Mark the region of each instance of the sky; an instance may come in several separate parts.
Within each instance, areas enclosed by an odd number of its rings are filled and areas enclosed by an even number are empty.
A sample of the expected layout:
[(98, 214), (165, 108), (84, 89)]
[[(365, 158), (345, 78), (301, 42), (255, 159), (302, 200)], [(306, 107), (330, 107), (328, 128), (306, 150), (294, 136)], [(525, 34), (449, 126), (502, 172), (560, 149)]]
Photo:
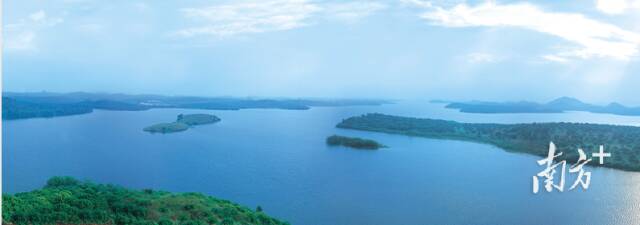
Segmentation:
[(227, 96), (428, 99), (514, 101), (518, 100), (547, 101), (563, 96), (571, 96), (595, 103), (617, 102), (639, 106), (640, 68), (640, 0), (550, 1), (433, 1), (411, 0), (367, 1), (362, 0), (320, 1), (305, 0), (161, 1), (127, 0), (102, 1), (90, 0), (5, 0), (3, 7), (3, 90), (23, 92), (43, 91), (68, 92), (76, 91), (145, 94)]

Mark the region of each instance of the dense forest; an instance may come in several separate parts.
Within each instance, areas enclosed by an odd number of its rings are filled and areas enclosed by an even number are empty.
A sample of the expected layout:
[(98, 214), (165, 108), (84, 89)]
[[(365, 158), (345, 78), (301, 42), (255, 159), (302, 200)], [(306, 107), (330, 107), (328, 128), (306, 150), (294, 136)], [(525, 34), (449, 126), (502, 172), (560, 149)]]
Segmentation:
[(363, 130), (432, 138), (464, 140), (491, 144), (509, 151), (528, 153), (540, 156), (547, 156), (549, 143), (553, 141), (563, 154), (559, 159), (574, 163), (579, 157), (577, 149), (582, 148), (590, 157), (592, 152), (597, 152), (600, 145), (604, 145), (605, 151), (611, 153), (611, 157), (605, 159), (604, 165), (599, 165), (597, 160), (593, 160), (589, 165), (606, 167), (634, 171), (640, 171), (640, 127), (628, 126), (605, 125), (581, 123), (547, 123), (513, 124), (467, 123), (461, 123), (453, 121), (404, 117), (394, 116), (374, 113), (345, 119), (336, 126), (340, 128)]
[(86, 224), (148, 225), (196, 225), (215, 224), (230, 225), (263, 224), (289, 224), (265, 215), (259, 205), (255, 211), (231, 202), (196, 193), (183, 193), (177, 194), (147, 189), (141, 191), (126, 189), (118, 186), (97, 184), (89, 182), (82, 182), (70, 177), (54, 177), (49, 180), (44, 188), (29, 192), (2, 196), (2, 224), (13, 225)]
[(145, 110), (153, 108), (177, 108), (223, 110), (234, 110), (260, 108), (296, 110), (305, 110), (315, 106), (343, 106), (366, 105), (377, 105), (391, 103), (387, 101), (382, 100), (326, 99), (272, 99), (250, 98), (216, 97), (165, 96), (159, 95), (136, 95), (89, 93), (82, 92), (68, 93), (51, 93), (47, 92), (37, 93), (24, 93), (4, 92), (3, 97), (3, 120), (17, 119), (71, 115), (89, 113), (94, 109), (126, 111)]
[(369, 149), (373, 150), (385, 147), (385, 146), (373, 140), (359, 138), (342, 136), (337, 135), (333, 135), (328, 137), (327, 137), (326, 141), (327, 145), (332, 146), (342, 146), (359, 149)]

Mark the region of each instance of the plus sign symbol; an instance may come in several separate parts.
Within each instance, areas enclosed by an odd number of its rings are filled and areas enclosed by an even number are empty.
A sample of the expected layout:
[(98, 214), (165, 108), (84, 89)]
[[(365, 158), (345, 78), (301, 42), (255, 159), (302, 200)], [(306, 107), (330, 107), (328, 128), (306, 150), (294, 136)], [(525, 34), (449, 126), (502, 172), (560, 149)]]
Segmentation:
[(599, 149), (599, 152), (595, 153), (592, 153), (592, 157), (595, 158), (599, 158), (599, 163), (600, 165), (604, 164), (604, 157), (611, 157), (611, 153), (608, 153), (604, 152), (604, 147), (602, 144)]

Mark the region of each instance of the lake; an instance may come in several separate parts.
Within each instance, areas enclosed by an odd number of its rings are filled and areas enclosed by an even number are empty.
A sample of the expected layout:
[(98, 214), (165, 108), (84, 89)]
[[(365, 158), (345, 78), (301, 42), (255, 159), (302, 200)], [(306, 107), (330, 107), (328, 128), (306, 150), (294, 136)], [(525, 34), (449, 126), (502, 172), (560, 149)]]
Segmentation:
[[(539, 157), (507, 152), (489, 145), (458, 141), (429, 139), (360, 131), (338, 129), (334, 126), (344, 118), (370, 112), (378, 112), (396, 115), (447, 119), (468, 122), (485, 122), (508, 123), (556, 121), (640, 125), (640, 118), (580, 112), (557, 114), (465, 114), (423, 101), (402, 101), (397, 104), (378, 106), (318, 107), (307, 110), (254, 109), (235, 111), (168, 109), (129, 112), (121, 111), (96, 111), (90, 114), (43, 119), (3, 121), (3, 190), (11, 194), (41, 188), (50, 176), (67, 175), (102, 183), (112, 183), (135, 189), (150, 188), (179, 192), (201, 192), (254, 208), (259, 205), (270, 215), (297, 224), (309, 225), (392, 224), (624, 224), (640, 224), (640, 173), (589, 167), (584, 168), (593, 173), (589, 190), (567, 190), (575, 180), (569, 176), (564, 192), (532, 194), (532, 176), (542, 170), (536, 163)], [(211, 113), (223, 119), (219, 123), (194, 127), (184, 132), (169, 134), (152, 134), (141, 131), (147, 125), (174, 120), (179, 113)], [(373, 139), (390, 147), (375, 151), (367, 151), (325, 146), (325, 137), (335, 134)]]

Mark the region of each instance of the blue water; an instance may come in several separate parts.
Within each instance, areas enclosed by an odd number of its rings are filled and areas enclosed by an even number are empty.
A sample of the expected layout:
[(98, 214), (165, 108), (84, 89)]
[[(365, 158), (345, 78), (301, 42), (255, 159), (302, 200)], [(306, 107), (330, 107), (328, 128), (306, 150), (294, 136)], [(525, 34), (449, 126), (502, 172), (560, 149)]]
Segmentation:
[[(524, 154), (509, 153), (489, 145), (457, 141), (431, 139), (340, 129), (334, 127), (341, 119), (368, 112), (380, 112), (399, 115), (448, 119), (470, 122), (492, 122), (505, 123), (553, 121), (583, 122), (640, 125), (640, 118), (575, 112), (562, 114), (465, 114), (423, 102), (401, 102), (393, 105), (357, 107), (321, 107), (303, 111), (261, 109), (233, 111), (162, 109), (135, 112), (99, 111), (89, 114), (56, 118), (3, 121), (3, 191), (11, 193), (27, 191), (41, 187), (48, 178), (55, 175), (68, 175), (103, 183), (112, 183), (132, 188), (151, 188), (179, 192), (200, 192), (236, 202), (251, 208), (261, 205), (268, 214), (295, 224), (323, 225), (380, 224), (640, 224), (640, 173), (618, 171), (604, 168), (585, 168), (593, 173), (590, 189), (533, 194), (531, 177), (542, 169), (534, 162), (539, 158)], [(223, 119), (220, 123), (196, 127), (184, 132), (164, 135), (144, 133), (141, 128), (154, 123), (173, 120), (180, 113), (212, 113)], [(376, 151), (362, 151), (324, 145), (325, 138), (333, 133), (374, 139), (391, 147)], [(568, 179), (565, 189), (572, 185), (573, 179)]]

